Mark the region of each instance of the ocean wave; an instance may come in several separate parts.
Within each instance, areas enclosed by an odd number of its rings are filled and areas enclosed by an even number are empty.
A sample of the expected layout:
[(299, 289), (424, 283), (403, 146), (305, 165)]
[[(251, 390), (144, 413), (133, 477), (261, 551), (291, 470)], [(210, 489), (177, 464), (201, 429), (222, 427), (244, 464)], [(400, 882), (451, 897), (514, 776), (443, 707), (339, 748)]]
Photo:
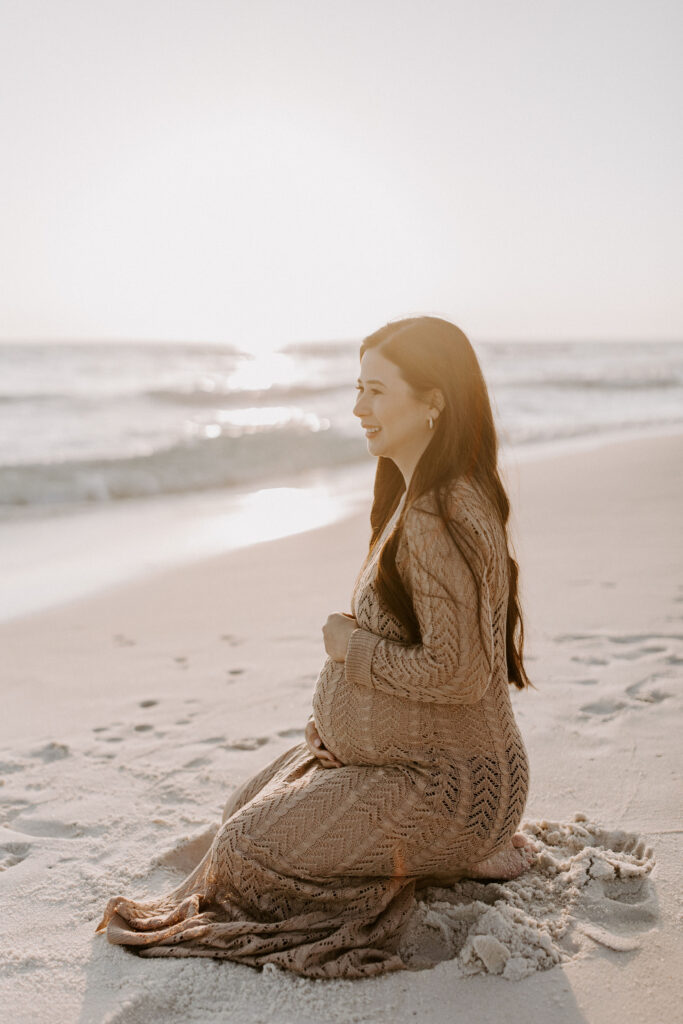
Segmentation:
[(633, 377), (593, 377), (589, 376), (535, 377), (497, 381), (496, 386), (503, 390), (512, 390), (526, 388), (540, 389), (547, 388), (557, 390), (592, 390), (621, 391), (680, 388), (683, 384), (683, 379), (678, 374), (657, 375), (651, 376)]
[(241, 389), (233, 391), (212, 390), (201, 388), (183, 390), (171, 389), (155, 389), (145, 392), (145, 396), (155, 401), (196, 406), (248, 406), (264, 402), (281, 405), (351, 388), (348, 382), (311, 385), (302, 384), (288, 385), (274, 385), (268, 388), (258, 389)]
[(241, 389), (232, 391), (210, 390), (205, 388), (132, 390), (104, 391), (88, 394), (77, 392), (0, 393), (0, 404), (76, 404), (100, 406), (105, 403), (135, 400), (174, 404), (187, 407), (240, 407), (266, 403), (276, 403), (282, 405), (346, 390), (351, 391), (352, 385), (346, 382), (336, 383), (314, 385), (276, 385), (261, 389)]
[[(18, 465), (0, 467), (0, 506), (9, 507), (106, 503), (158, 495), (188, 493), (233, 486), (262, 484), (287, 475), (314, 468), (341, 466), (366, 460), (368, 456), (364, 440), (331, 430), (309, 430), (298, 424), (246, 433), (238, 437), (223, 434), (215, 438), (193, 437), (147, 455)], [(497, 425), (501, 448), (522, 449), (529, 445), (544, 445), (617, 435), (624, 432), (645, 434), (668, 427), (683, 428), (683, 415), (614, 422), (590, 422), (556, 425), (527, 424)]]
[(147, 455), (103, 460), (78, 460), (47, 464), (39, 463), (0, 467), (0, 504), (9, 506), (108, 502), (154, 495), (185, 493), (269, 480), (277, 476), (325, 466), (342, 465), (361, 460), (368, 455), (363, 439), (345, 436), (330, 430), (313, 431), (292, 426), (244, 434), (240, 437), (192, 438)]
[[(54, 404), (73, 403), (77, 401), (81, 401), (82, 396), (66, 393), (46, 393), (20, 393), (0, 394), (0, 404)], [(87, 396), (83, 396), (83, 400), (87, 400)], [(93, 401), (100, 400), (92, 398)]]
[(553, 426), (546, 424), (523, 424), (497, 425), (498, 438), (501, 445), (522, 448), (526, 445), (546, 444), (550, 446), (557, 442), (581, 441), (588, 438), (606, 438), (612, 435), (647, 433), (668, 428), (680, 428), (683, 424), (683, 415), (664, 415), (659, 417), (647, 416), (630, 419), (616, 419), (612, 421), (585, 420), (580, 422), (569, 422)]

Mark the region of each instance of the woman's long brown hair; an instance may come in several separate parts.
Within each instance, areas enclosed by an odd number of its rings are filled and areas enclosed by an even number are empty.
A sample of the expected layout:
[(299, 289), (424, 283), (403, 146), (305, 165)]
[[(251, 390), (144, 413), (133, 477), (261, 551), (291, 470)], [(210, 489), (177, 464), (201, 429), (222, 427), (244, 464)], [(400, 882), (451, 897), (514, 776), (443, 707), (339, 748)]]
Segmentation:
[[(461, 476), (477, 482), (499, 517), (508, 544), (509, 588), (506, 627), (507, 679), (519, 689), (532, 685), (523, 666), (524, 629), (518, 594), (518, 564), (511, 554), (508, 527), (510, 503), (498, 471), (498, 442), (487, 389), (476, 355), (466, 335), (452, 323), (441, 318), (426, 316), (392, 321), (364, 339), (360, 348), (360, 359), (369, 348), (379, 348), (382, 356), (394, 363), (417, 397), (427, 400), (436, 388), (442, 392), (445, 404), (436, 421), (433, 434), (412, 475), (404, 508), (394, 529), (382, 548), (377, 566), (376, 587), (381, 600), (404, 626), (414, 643), (422, 638), (412, 602), (398, 572), (395, 560), (405, 512), (421, 496), (433, 494), (441, 517), (475, 579), (479, 605), (481, 601), (480, 581), (467, 554), (468, 542), (449, 519), (444, 498), (450, 485)], [(405, 489), (404, 477), (392, 459), (380, 456), (376, 470), (371, 518), (372, 531), (368, 555), (397, 506)]]

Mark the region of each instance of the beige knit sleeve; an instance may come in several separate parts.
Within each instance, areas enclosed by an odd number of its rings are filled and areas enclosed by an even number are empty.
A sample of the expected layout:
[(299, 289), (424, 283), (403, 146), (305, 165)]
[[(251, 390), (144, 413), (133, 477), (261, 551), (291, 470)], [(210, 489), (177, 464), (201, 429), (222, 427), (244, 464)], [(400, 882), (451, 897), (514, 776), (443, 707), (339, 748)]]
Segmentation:
[(345, 677), (351, 683), (372, 687), (399, 697), (445, 704), (469, 704), (480, 700), (491, 682), (494, 659), (494, 625), (492, 619), (490, 585), (495, 557), (494, 533), (487, 524), (471, 516), (457, 521), (464, 530), (468, 556), (481, 582), (481, 632), (480, 636), (476, 589), (472, 575), (440, 517), (413, 506), (407, 513), (403, 526), (407, 547), (407, 581), (421, 633), (421, 643), (412, 645), (391, 641), (361, 628), (354, 630), (349, 639), (345, 663)]

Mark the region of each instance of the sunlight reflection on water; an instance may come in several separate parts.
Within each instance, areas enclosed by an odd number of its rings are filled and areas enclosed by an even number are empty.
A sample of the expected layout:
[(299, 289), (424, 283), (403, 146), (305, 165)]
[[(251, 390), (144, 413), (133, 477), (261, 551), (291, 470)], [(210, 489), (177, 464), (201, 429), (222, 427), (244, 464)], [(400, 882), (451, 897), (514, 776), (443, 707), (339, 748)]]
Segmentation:
[(248, 390), (267, 389), (275, 385), (283, 386), (293, 384), (300, 375), (300, 368), (296, 360), (291, 356), (280, 352), (264, 351), (240, 359), (233, 372), (229, 374), (225, 382), (228, 390)]

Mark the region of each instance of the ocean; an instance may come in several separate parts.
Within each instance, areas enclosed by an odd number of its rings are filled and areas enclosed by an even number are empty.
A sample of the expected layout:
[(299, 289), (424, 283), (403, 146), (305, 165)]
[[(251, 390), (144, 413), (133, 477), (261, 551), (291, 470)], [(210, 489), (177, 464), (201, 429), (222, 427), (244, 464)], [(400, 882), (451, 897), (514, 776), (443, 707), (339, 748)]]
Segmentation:
[[(358, 373), (358, 341), (296, 344), (258, 357), (219, 345), (142, 343), (0, 343), (0, 516), (8, 518), (105, 503), (134, 502), (140, 498), (232, 488), (261, 488), (275, 478), (319, 468), (328, 470), (368, 461), (367, 444), (352, 410)], [(683, 342), (483, 342), (474, 345), (489, 388), (502, 450), (566, 444), (622, 434), (644, 433), (683, 424)]]
[[(0, 343), (0, 612), (5, 621), (238, 548), (320, 528), (354, 513), (369, 514), (375, 463), (353, 412), (358, 365), (358, 342), (298, 344), (256, 357), (225, 346), (162, 343)], [(503, 473), (526, 457), (592, 445), (604, 439), (680, 430), (683, 422), (683, 343), (486, 343), (474, 344), (488, 385), (500, 442)]]

